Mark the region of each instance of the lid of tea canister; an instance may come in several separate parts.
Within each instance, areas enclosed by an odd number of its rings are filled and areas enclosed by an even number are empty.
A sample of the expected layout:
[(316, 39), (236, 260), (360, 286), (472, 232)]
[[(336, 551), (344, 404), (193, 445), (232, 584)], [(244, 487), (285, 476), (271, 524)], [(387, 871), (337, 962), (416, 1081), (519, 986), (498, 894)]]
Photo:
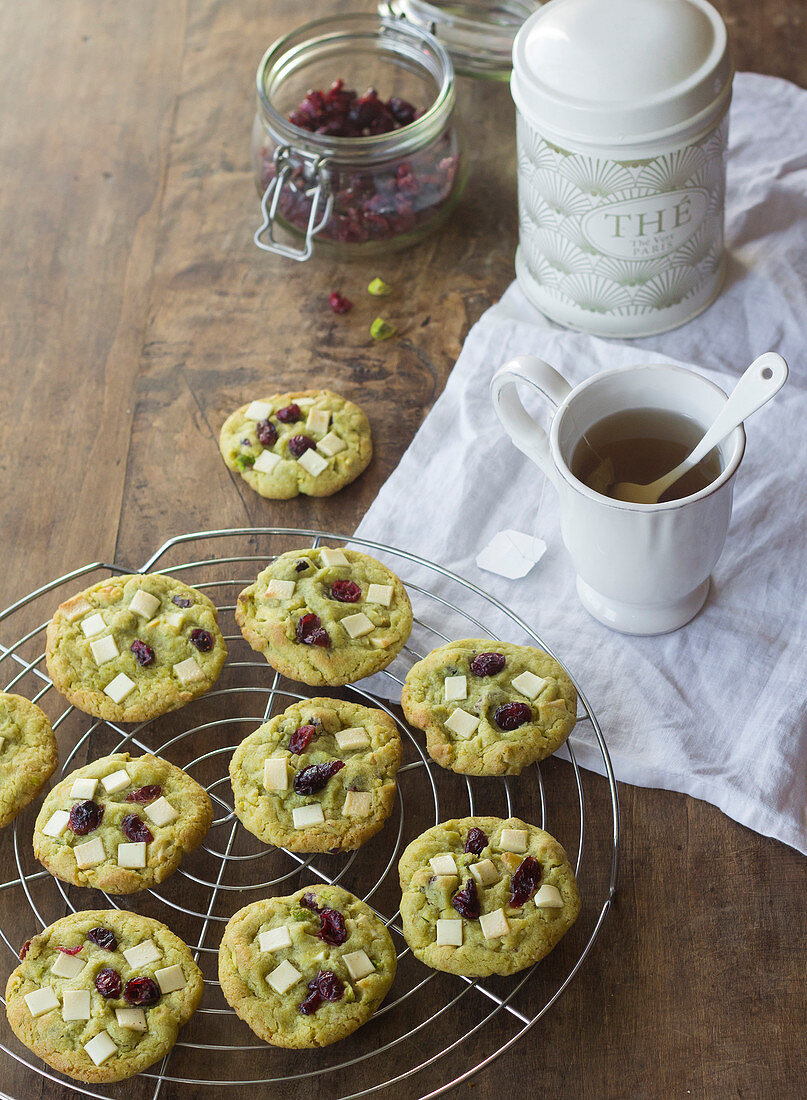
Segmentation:
[(718, 12), (705, 0), (551, 0), (524, 23), (514, 42), (511, 87), (516, 106), (546, 137), (570, 137), (589, 143), (616, 145), (637, 143), (707, 126), (714, 113), (722, 111), (730, 94), (732, 73), (725, 26)]

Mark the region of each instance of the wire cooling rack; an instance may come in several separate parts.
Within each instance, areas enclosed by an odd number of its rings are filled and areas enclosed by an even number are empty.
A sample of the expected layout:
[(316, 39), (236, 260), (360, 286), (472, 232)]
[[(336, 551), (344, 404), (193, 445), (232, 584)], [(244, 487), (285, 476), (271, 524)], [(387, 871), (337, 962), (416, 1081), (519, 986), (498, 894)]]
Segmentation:
[[(257, 1085), (263, 1096), (284, 1097), (297, 1087), (324, 1100), (348, 1100), (378, 1092), (397, 1097), (436, 1097), (465, 1081), (512, 1047), (538, 1023), (575, 976), (593, 946), (611, 904), (616, 884), (619, 820), (616, 784), (600, 726), (580, 687), (578, 724), (564, 751), (517, 777), (475, 779), (443, 771), (427, 757), (420, 732), (411, 730), (388, 700), (397, 699), (408, 666), (450, 638), (484, 636), (548, 647), (525, 621), (486, 593), (447, 570), (410, 553), (369, 540), (301, 529), (264, 528), (200, 532), (170, 539), (138, 570), (97, 562), (52, 581), (0, 613), (0, 682), (5, 690), (26, 695), (48, 712), (58, 737), (62, 775), (99, 756), (118, 751), (154, 751), (184, 768), (208, 790), (217, 812), (205, 842), (161, 887), (122, 899), (61, 883), (35, 863), (30, 840), (39, 798), (3, 834), (0, 855), (7, 869), (0, 882), (0, 936), (7, 949), (0, 975), (4, 986), (23, 941), (64, 914), (85, 908), (129, 908), (163, 920), (190, 945), (206, 980), (201, 1006), (163, 1062), (135, 1078), (110, 1086), (86, 1086), (54, 1073), (18, 1042), (2, 1018), (0, 1049), (21, 1066), (0, 1068), (2, 1086), (35, 1074), (59, 1086), (58, 1095), (147, 1100), (209, 1096), (216, 1087), (239, 1100)], [(438, 821), (474, 814), (515, 815), (547, 828), (564, 844), (576, 871), (583, 903), (579, 920), (548, 958), (513, 977), (473, 980), (431, 971), (413, 959), (400, 933), (396, 863), (407, 842)], [(262, 1044), (228, 1007), (217, 982), (217, 946), (225, 923), (236, 909), (263, 896), (287, 894), (313, 882), (339, 883), (368, 902), (387, 924), (398, 949), (398, 974), (386, 1001), (368, 1024), (342, 1042), (314, 1051), (287, 1051)], [(299, 699), (327, 692), (383, 709), (397, 721), (405, 747), (395, 810), (383, 831), (355, 853), (304, 855), (262, 845), (234, 817), (227, 768), (235, 745), (259, 724)], [(44, 661), (44, 631), (55, 607), (75, 592), (107, 576), (133, 571), (170, 573), (204, 591), (216, 603), (230, 654), (215, 688), (181, 710), (129, 729), (91, 718), (64, 703), (49, 681)], [(278, 553), (305, 546), (346, 542), (371, 552), (401, 576), (414, 603), (415, 623), (409, 642), (388, 669), (367, 681), (334, 691), (307, 690), (282, 679), (244, 643), (233, 618), (238, 593)], [(582, 745), (601, 754), (603, 776), (581, 772), (574, 753)], [(30, 1100), (30, 1084), (14, 1092), (15, 1100)]]

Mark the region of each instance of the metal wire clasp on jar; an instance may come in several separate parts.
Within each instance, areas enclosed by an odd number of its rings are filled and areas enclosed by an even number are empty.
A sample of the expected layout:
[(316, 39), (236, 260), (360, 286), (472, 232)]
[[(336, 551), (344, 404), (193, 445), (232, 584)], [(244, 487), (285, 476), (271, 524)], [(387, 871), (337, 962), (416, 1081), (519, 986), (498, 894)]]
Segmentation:
[[(447, 52), (431, 34), (405, 23), (371, 14), (352, 14), (312, 21), (274, 43), (263, 57), (257, 71), (258, 106), (252, 136), (252, 160), (264, 219), (254, 238), (257, 247), (296, 260), (308, 260), (316, 244), (349, 257), (379, 253), (413, 244), (445, 221), (460, 196), (465, 180), (463, 149), (453, 118), (455, 95), (453, 66)], [(314, 89), (329, 89), (336, 81), (338, 95), (343, 87), (377, 89), (380, 97), (395, 97), (417, 107), (413, 120), (386, 132), (345, 137), (326, 132), (331, 126), (310, 130), (291, 121)], [(278, 226), (292, 236), (291, 244), (277, 239)]]

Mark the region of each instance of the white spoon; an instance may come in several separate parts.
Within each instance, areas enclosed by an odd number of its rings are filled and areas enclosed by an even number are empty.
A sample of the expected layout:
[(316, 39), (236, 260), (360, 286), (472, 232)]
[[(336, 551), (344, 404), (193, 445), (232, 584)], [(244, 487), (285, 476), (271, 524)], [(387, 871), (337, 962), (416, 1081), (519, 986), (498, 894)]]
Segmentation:
[(744, 372), (723, 408), (708, 431), (687, 458), (667, 474), (646, 485), (629, 482), (618, 482), (610, 492), (615, 499), (642, 504), (656, 504), (665, 491), (689, 470), (695, 466), (733, 430), (774, 396), (785, 382), (788, 376), (788, 367), (786, 362), (778, 353), (766, 352), (755, 360)]

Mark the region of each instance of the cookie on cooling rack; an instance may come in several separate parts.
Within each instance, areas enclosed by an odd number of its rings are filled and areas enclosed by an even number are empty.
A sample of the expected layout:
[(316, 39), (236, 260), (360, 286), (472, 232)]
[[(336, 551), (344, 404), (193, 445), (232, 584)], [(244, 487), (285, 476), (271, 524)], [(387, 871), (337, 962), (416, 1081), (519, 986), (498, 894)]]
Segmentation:
[(339, 699), (313, 698), (293, 704), (243, 740), (232, 757), (230, 767), (235, 812), (245, 828), (265, 842), (300, 852), (320, 852), (357, 849), (381, 829), (391, 812), (396, 792), (396, 773), (402, 758), (402, 747), (396, 724), (386, 712)]
[(19, 812), (33, 800), (58, 765), (58, 747), (49, 719), (39, 707), (26, 698), (15, 694), (0, 692), (0, 828), (12, 822)]
[(551, 951), (574, 922), (581, 907), (574, 873), (560, 844), (548, 833), (517, 818), (470, 817), (447, 821), (430, 828), (407, 846), (399, 862), (402, 897), (400, 909), (405, 939), (416, 957), (433, 969), (474, 977), (512, 974), (540, 960)]
[(226, 645), (217, 624), (217, 610), (208, 597), (178, 580), (162, 574), (119, 575), (97, 583), (59, 606), (47, 628), (46, 663), (56, 689), (79, 709), (95, 717), (120, 722), (146, 721), (182, 706), (206, 692), (217, 679), (226, 658)]
[(396, 951), (385, 925), (363, 901), (339, 887), (318, 885), (304, 888), (289, 897), (271, 898), (252, 903), (235, 914), (226, 925), (219, 952), (219, 977), (223, 994), (238, 1016), (261, 1038), (272, 1045), (289, 1048), (308, 1048), (325, 1046), (346, 1037), (367, 1022), (390, 988), (396, 972)]
[(482, 775), (519, 774), (523, 768), (550, 755), (567, 739), (576, 722), (577, 695), (573, 684), (558, 662), (538, 648), (483, 639), (463, 639), (443, 645), (412, 666), (405, 681), (400, 703), (409, 722), (426, 732), (428, 753), (440, 766), (463, 774)]
[(332, 495), (357, 478), (369, 464), (373, 453), (370, 426), (365, 413), (352, 402), (329, 390), (306, 390), (275, 395), (243, 406), (229, 416), (222, 427), (219, 446), (226, 465), (240, 474), (250, 487), (264, 497), (272, 499), (288, 499), (301, 494), (317, 497)]
[(134, 893), (159, 884), (176, 870), (184, 855), (196, 849), (210, 828), (213, 816), (211, 801), (205, 790), (181, 769), (161, 758), (151, 755), (132, 757), (127, 753), (117, 753), (94, 761), (70, 774), (48, 793), (35, 823), (33, 845), (36, 858), (57, 878), (75, 885), (93, 887), (119, 896)]
[(83, 1082), (102, 1083), (119, 1081), (138, 1073), (160, 1060), (174, 1046), (179, 1028), (191, 1018), (202, 997), (203, 979), (187, 945), (159, 921), (122, 910), (95, 910), (74, 913), (55, 922), (28, 942), (21, 953), (21, 963), (10, 975), (6, 989), (6, 1010), (10, 1026), (19, 1040), (53, 1068)]
[(358, 551), (341, 548), (318, 547), (284, 553), (258, 575), (257, 581), (239, 594), (235, 617), (247, 642), (263, 654), (270, 665), (285, 676), (312, 686), (349, 684), (384, 669), (400, 652), (412, 629), (412, 609), (402, 581), (381, 563)]

